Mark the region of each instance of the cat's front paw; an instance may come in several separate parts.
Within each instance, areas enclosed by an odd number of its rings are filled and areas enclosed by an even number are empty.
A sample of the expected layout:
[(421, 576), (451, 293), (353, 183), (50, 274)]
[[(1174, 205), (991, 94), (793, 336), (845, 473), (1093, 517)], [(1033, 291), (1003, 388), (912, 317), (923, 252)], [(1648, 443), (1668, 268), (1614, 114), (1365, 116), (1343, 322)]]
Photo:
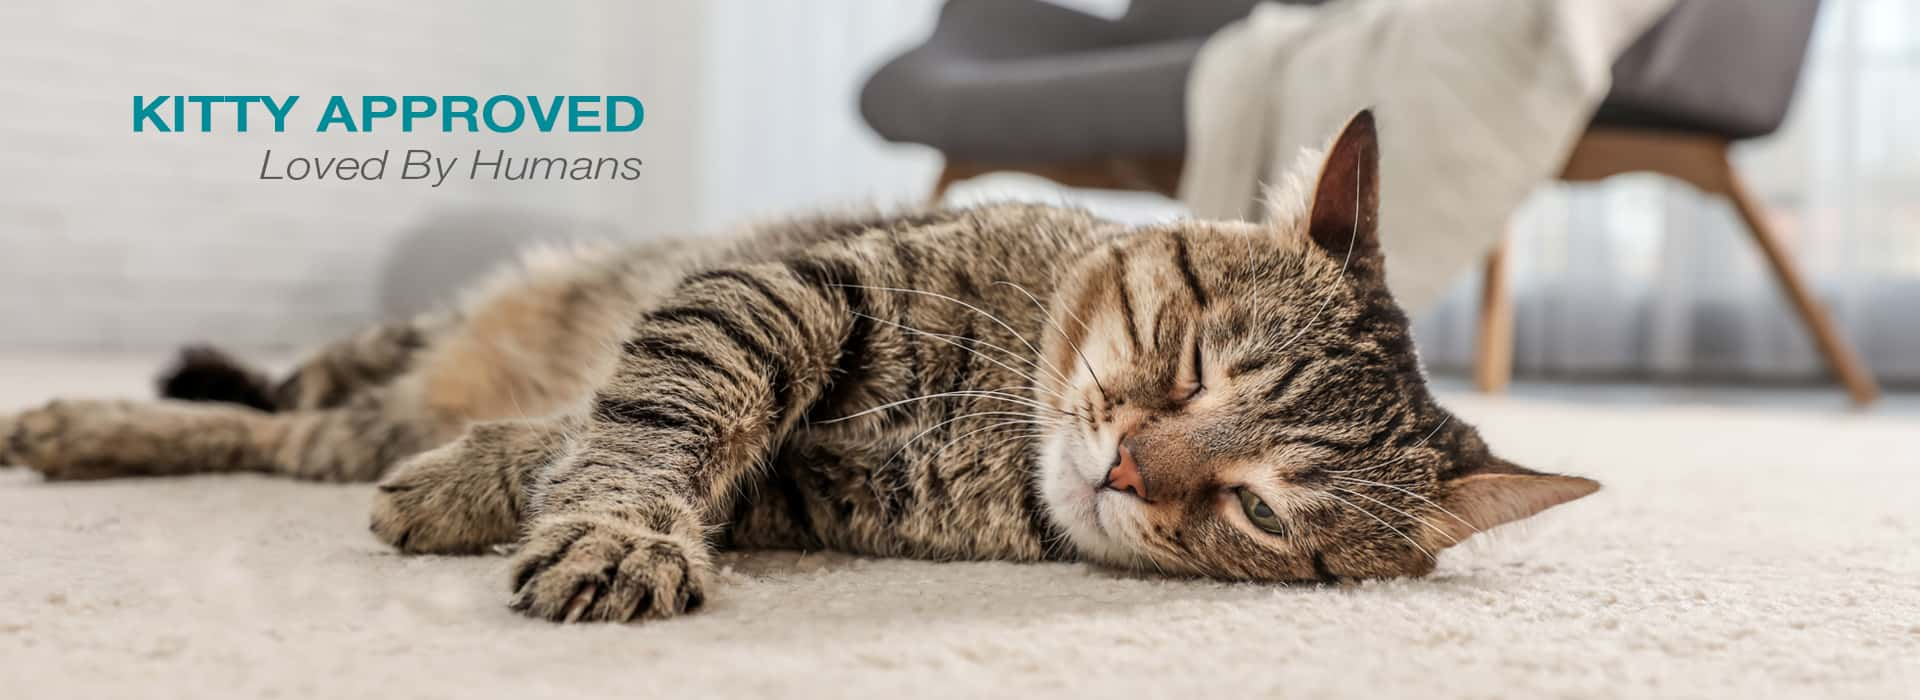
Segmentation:
[(512, 465), (489, 464), (477, 458), (462, 440), (406, 459), (378, 485), (371, 512), (370, 532), (386, 543), (406, 553), (470, 554), (484, 552), (491, 546), (510, 542), (519, 528), (517, 495), (507, 491), (510, 486), (500, 471)]
[(510, 607), (529, 616), (560, 622), (592, 621), (607, 622), (666, 618), (697, 609), (704, 601), (704, 590), (713, 570), (707, 546), (696, 538), (654, 532), (616, 519), (572, 516), (545, 519), (536, 525), (516, 555), (512, 565), (515, 595)]

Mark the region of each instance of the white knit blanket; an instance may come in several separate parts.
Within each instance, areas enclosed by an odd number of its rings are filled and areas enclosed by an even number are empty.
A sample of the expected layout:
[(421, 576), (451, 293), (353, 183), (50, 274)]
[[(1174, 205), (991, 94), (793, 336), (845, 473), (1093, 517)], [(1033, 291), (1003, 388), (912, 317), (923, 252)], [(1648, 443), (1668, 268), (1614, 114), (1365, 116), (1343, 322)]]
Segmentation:
[(1613, 59), (1670, 7), (1674, 0), (1349, 0), (1314, 7), (1267, 3), (1210, 39), (1193, 67), (1188, 94), (1189, 134), (1181, 197), (1197, 217), (1259, 219), (1261, 182), (1275, 182), (1303, 147), (1321, 147), (1355, 111), (1372, 106), (1380, 123), (1382, 147), (1382, 234), (1391, 286), (1402, 305), (1416, 311), (1438, 299), (1452, 281), (1504, 235), (1508, 217), (1540, 182), (1556, 174), (1609, 88)]

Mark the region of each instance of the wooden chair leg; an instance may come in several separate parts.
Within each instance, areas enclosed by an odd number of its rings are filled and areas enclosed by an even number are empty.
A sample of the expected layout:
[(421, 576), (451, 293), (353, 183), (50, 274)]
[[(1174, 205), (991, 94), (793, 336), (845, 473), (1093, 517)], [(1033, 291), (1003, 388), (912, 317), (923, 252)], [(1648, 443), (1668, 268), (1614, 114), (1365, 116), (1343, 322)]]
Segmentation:
[(1835, 324), (1827, 308), (1814, 296), (1791, 259), (1784, 245), (1768, 220), (1763, 205), (1751, 195), (1729, 161), (1726, 165), (1725, 188), (1755, 242), (1759, 246), (1773, 273), (1794, 305), (1833, 372), (1846, 387), (1856, 405), (1865, 406), (1877, 400), (1880, 391), (1870, 371)]
[(1513, 309), (1507, 282), (1506, 265), (1508, 242), (1504, 238), (1486, 259), (1484, 268), (1474, 372), (1476, 386), (1482, 392), (1492, 394), (1504, 393), (1511, 379), (1513, 344)]
[(934, 208), (940, 207), (948, 190), (955, 184), (967, 178), (968, 169), (950, 161), (945, 162), (933, 188), (928, 206)]

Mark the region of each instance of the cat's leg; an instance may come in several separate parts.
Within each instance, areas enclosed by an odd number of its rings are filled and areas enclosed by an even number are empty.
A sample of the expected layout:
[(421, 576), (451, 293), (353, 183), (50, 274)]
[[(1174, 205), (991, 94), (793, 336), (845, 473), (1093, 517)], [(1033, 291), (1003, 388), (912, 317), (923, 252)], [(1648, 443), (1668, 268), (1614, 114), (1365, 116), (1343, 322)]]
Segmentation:
[(534, 254), (523, 262), (516, 275), (495, 280), (493, 292), (474, 296), (458, 330), (438, 341), (423, 372), (433, 406), (494, 408), (472, 412), (473, 426), (454, 442), (404, 461), (384, 480), (374, 503), (372, 528), (378, 537), (406, 552), (462, 553), (482, 551), (494, 544), (509, 543), (521, 532), (532, 471), (549, 467), (584, 428), (587, 397), (613, 372), (636, 315), (670, 293), (681, 275), (673, 262), (676, 244), (662, 243), (610, 255), (590, 249)]
[[(622, 282), (630, 266), (612, 252), (584, 250), (533, 258), (471, 298), (457, 321), (432, 331), (414, 328), (430, 341), (407, 340), (407, 330), (376, 329), (336, 345), (308, 367), (327, 380), (299, 381), (294, 405), (322, 407), (269, 413), (230, 404), (179, 401), (62, 401), (20, 415), (6, 436), (15, 438), (6, 455), (57, 479), (250, 470), (329, 480), (373, 480), (399, 459), (454, 440), (471, 423), (547, 415), (577, 407), (612, 367), (618, 345), (632, 319), (636, 293)], [(321, 367), (358, 362), (367, 367), (338, 372)]]
[(660, 290), (634, 282), (634, 264), (657, 267), (646, 277), (664, 280), (659, 286), (671, 285), (677, 259), (686, 255), (679, 242), (661, 241), (625, 249), (593, 246), (548, 249), (537, 247), (468, 290), (459, 306), (376, 325), (321, 347), (276, 384), (261, 371), (207, 346), (184, 349), (176, 365), (161, 378), (161, 394), (168, 398), (239, 403), (270, 411), (326, 409), (344, 405), (361, 392), (386, 385), (417, 368), (432, 363), (519, 369), (517, 360), (536, 357), (550, 358), (558, 366), (580, 368), (578, 346), (601, 342), (607, 317), (619, 315), (613, 326), (623, 328), (632, 305)]
[(410, 370), (435, 338), (458, 328), (460, 319), (452, 313), (435, 313), (377, 325), (322, 347), (276, 384), (264, 372), (208, 345), (183, 348), (174, 366), (160, 377), (160, 393), (164, 398), (236, 403), (267, 411), (310, 410), (342, 406), (364, 391), (385, 385)]
[(699, 605), (712, 568), (708, 529), (718, 525), (776, 445), (827, 387), (843, 346), (866, 342), (853, 338), (860, 315), (874, 312), (862, 304), (854, 259), (817, 257), (782, 263), (725, 268), (691, 277), (636, 324), (614, 375), (596, 392), (591, 410), (569, 454), (544, 471), (533, 485), (528, 532), (512, 564), (513, 608), (528, 615), (556, 621), (621, 621), (674, 615)]
[(527, 488), (536, 473), (565, 453), (583, 421), (579, 417), (485, 422), (471, 426), (458, 440), (403, 460), (380, 484), (374, 502), (370, 529), (381, 539), (406, 553), (481, 553), (494, 545), (511, 543), (519, 533), (527, 503)]
[(460, 317), (451, 313), (421, 314), (409, 320), (383, 323), (328, 345), (294, 370), (274, 388), (274, 403), (282, 409), (306, 410), (330, 408), (346, 404), (362, 392), (386, 385), (406, 373), (422, 360), (434, 340), (460, 328)]
[(339, 481), (371, 481), (395, 461), (453, 439), (464, 423), (434, 414), (390, 388), (364, 392), (345, 405), (333, 409), (270, 414), (237, 405), (173, 401), (61, 400), (0, 420), (6, 442), (5, 461), (29, 467), (54, 480), (173, 475), (207, 472), (258, 471), (314, 480)]

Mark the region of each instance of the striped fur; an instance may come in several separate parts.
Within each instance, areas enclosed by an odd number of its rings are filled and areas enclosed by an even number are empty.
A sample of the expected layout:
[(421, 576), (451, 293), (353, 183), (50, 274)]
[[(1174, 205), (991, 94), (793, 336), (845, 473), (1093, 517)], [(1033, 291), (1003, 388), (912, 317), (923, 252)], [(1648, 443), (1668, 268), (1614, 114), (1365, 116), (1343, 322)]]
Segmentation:
[[(1334, 145), (1312, 188), (1270, 225), (1188, 221), (1130, 229), (1075, 210), (1023, 205), (797, 221), (748, 232), (734, 242), (539, 252), (478, 290), (452, 312), (373, 331), (325, 350), (283, 382), (272, 413), (229, 404), (60, 402), (0, 421), (4, 456), (58, 479), (254, 469), (306, 478), (382, 481), (374, 502), (373, 532), (405, 552), (479, 552), (515, 541), (512, 607), (554, 621), (668, 617), (697, 607), (709, 591), (714, 547), (832, 549), (882, 556), (1029, 561), (1076, 558), (1167, 572), (1269, 582), (1425, 574), (1436, 552), (1477, 531), (1588, 493), (1591, 481), (1533, 473), (1492, 456), (1477, 435), (1428, 396), (1403, 315), (1386, 292), (1378, 246), (1372, 121), (1363, 114)], [(1123, 447), (1140, 476), (1136, 491), (1105, 488)], [(1237, 490), (1257, 493), (1281, 526), (1252, 524)]]

